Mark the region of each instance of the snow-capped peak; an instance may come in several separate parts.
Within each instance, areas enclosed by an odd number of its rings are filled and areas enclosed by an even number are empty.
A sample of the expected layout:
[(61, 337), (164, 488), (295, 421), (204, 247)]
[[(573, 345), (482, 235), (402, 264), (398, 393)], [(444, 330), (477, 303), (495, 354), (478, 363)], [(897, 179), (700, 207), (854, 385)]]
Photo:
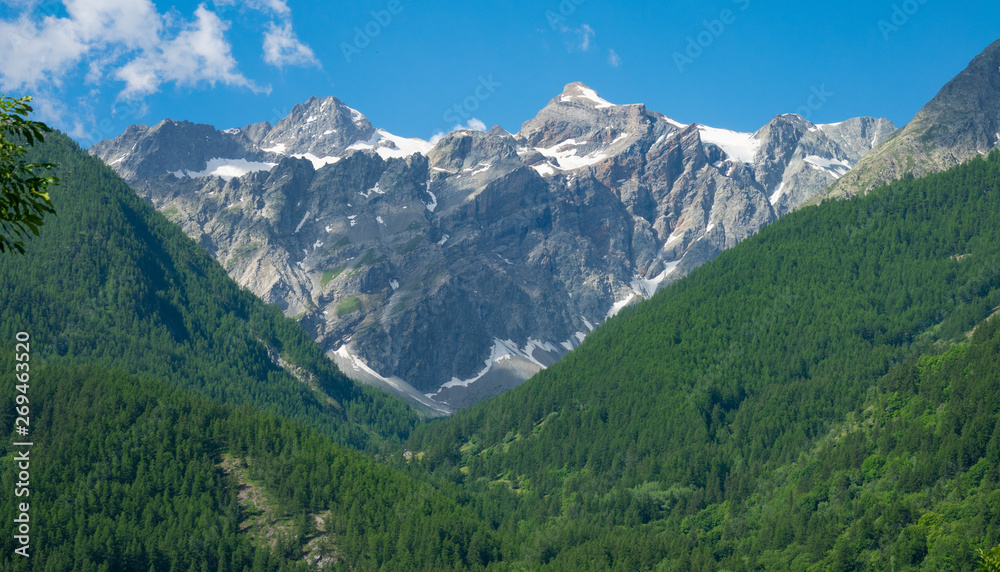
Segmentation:
[(575, 82), (567, 85), (558, 100), (562, 103), (581, 103), (592, 106), (599, 109), (614, 107), (615, 105), (601, 98), (594, 90), (579, 82)]

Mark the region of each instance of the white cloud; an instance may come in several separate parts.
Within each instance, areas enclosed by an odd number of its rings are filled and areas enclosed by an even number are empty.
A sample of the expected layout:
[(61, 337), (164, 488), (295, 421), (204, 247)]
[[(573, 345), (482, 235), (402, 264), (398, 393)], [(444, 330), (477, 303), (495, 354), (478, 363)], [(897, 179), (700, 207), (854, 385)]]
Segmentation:
[(290, 22), (285, 22), (281, 27), (272, 23), (265, 34), (263, 46), (265, 62), (279, 68), (286, 66), (320, 67), (320, 63), (315, 56), (311, 48), (299, 41), (295, 35)]
[(282, 16), (290, 15), (290, 10), (285, 0), (215, 0), (214, 3), (217, 6), (231, 6), (240, 5), (247, 8), (262, 11), (270, 11)]
[(291, 18), (291, 11), (285, 0), (215, 0), (215, 6), (237, 6), (277, 16), (281, 23), (274, 21), (269, 23), (263, 39), (263, 58), (266, 63), (279, 68), (287, 66), (323, 67), (311, 48), (299, 40), (293, 30)]
[[(161, 19), (150, 0), (65, 0), (66, 17), (46, 16), (38, 22), (33, 20), (26, 14), (14, 21), (0, 21), (0, 51), (6, 55), (0, 62), (0, 84), (9, 89), (18, 89), (48, 83), (59, 85), (64, 75), (86, 57), (111, 44), (130, 50), (148, 49), (156, 42), (162, 27)], [(100, 75), (100, 62), (94, 62), (87, 79)]]
[(621, 57), (616, 53), (614, 49), (609, 49), (608, 62), (611, 66), (618, 68), (621, 64)]
[(581, 37), (578, 47), (582, 51), (586, 52), (590, 50), (591, 41), (595, 34), (594, 30), (587, 24), (583, 24), (577, 32)]
[(231, 47), (224, 37), (229, 24), (221, 20), (218, 15), (202, 5), (195, 10), (196, 21), (188, 25), (172, 39), (163, 41), (155, 48), (147, 51), (118, 70), (115, 76), (127, 84), (121, 94), (125, 98), (139, 97), (157, 92), (163, 83), (174, 82), (182, 86), (192, 86), (204, 81), (214, 86), (218, 83), (247, 88), (256, 91), (260, 89), (238, 71), (236, 62), (231, 53)]
[[(458, 131), (469, 130), (479, 131), (483, 132), (487, 131), (487, 127), (484, 122), (476, 118), (470, 118), (465, 125), (459, 124), (455, 125), (452, 129), (452, 132)], [(430, 137), (429, 142), (436, 145), (440, 141), (448, 135), (443, 131), (439, 130)]]
[(566, 39), (566, 44), (567, 50), (571, 52), (577, 50), (587, 52), (592, 46), (592, 41), (596, 34), (595, 30), (589, 25), (584, 23), (578, 28), (573, 28), (567, 25), (564, 20), (557, 18), (550, 21), (552, 28), (565, 36), (569, 36), (573, 39)]
[[(478, 131), (486, 131), (487, 127), (484, 122), (476, 118), (472, 118), (467, 122), (467, 126), (466, 128)], [(458, 127), (461, 128), (461, 126)]]
[[(0, 22), (0, 90), (32, 90), (39, 94), (56, 92), (69, 80), (97, 86), (109, 79), (123, 82), (119, 97), (134, 98), (156, 93), (167, 83), (190, 86), (206, 83), (214, 87), (220, 84), (259, 91), (259, 87), (241, 73), (227, 35), (231, 23), (203, 3), (195, 10), (193, 20), (188, 21), (174, 8), (161, 14), (152, 0), (62, 0), (65, 11), (39, 10), (37, 0), (2, 0), (22, 12), (20, 17)], [(276, 67), (321, 65), (312, 50), (295, 36), (291, 23), (291, 11), (286, 0), (213, 0), (214, 7), (236, 6), (264, 12), (271, 21), (264, 30), (263, 59)]]

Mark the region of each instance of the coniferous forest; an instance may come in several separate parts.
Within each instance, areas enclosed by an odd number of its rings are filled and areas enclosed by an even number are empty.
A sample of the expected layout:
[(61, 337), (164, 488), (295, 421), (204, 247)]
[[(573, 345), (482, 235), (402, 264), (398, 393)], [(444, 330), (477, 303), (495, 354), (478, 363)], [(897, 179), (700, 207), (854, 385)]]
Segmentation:
[[(233, 284), (212, 258), (123, 184), (112, 171), (61, 135), (51, 135), (31, 159), (56, 164), (61, 184), (51, 192), (56, 211), (22, 256), (0, 256), (0, 331), (11, 349), (0, 353), (0, 371), (14, 372), (14, 333), (31, 332), (32, 558), (15, 556), (12, 534), (2, 536), (4, 570), (261, 570), (329, 568), (363, 570), (975, 570), (981, 550), (1000, 544), (1000, 321), (991, 318), (1000, 308), (1000, 151), (942, 174), (904, 180), (859, 198), (829, 202), (792, 213), (637, 307), (629, 308), (594, 331), (578, 350), (518, 388), (447, 419), (423, 422), (402, 402), (347, 380), (295, 323)], [(18, 477), (10, 438), (1, 445), (0, 477), (9, 498)], [(0, 393), (4, 426), (14, 427), (16, 386), (9, 381)], [(4, 502), (0, 520), (14, 523), (15, 503)]]

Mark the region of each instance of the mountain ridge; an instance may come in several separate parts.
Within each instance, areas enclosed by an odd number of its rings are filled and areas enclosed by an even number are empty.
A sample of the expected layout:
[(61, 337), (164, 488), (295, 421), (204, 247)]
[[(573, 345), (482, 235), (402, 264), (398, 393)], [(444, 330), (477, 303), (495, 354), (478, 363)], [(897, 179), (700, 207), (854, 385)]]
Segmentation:
[[(398, 137), (371, 125), (364, 115), (335, 98), (309, 99), (272, 127), (265, 122), (206, 136), (206, 128), (175, 122), (131, 128), (118, 138), (90, 148), (218, 258), (237, 281), (298, 319), (348, 374), (404, 395), (417, 407), (441, 413), (512, 387), (565, 355), (597, 325), (627, 305), (647, 297), (820, 192), (894, 128), (885, 120), (859, 118), (828, 126), (816, 126), (797, 116), (778, 116), (753, 135), (677, 122), (640, 104), (614, 105), (582, 83), (571, 83), (514, 135), (496, 127), (488, 132), (461, 129), (431, 143)], [(173, 131), (187, 129), (196, 149), (182, 149)]]
[(860, 162), (854, 171), (835, 183), (822, 197), (838, 198), (866, 192), (909, 174), (919, 177), (948, 169), (1000, 146), (1000, 40), (997, 40), (973, 59), (965, 69), (943, 87), (916, 115), (911, 121), (870, 155)]

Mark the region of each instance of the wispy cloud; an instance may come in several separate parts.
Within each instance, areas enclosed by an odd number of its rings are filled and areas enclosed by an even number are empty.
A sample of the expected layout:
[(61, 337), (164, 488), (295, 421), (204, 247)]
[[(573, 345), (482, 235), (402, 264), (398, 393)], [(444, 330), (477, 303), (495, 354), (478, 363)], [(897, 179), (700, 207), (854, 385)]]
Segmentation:
[(298, 40), (293, 30), (290, 22), (285, 22), (281, 27), (272, 23), (265, 34), (263, 46), (265, 62), (281, 69), (286, 66), (321, 67), (320, 63), (310, 47)]
[(264, 34), (263, 45), (263, 58), (266, 63), (279, 68), (299, 66), (304, 67), (323, 67), (311, 48), (297, 37), (294, 31), (291, 16), (291, 10), (288, 6), (286, 0), (215, 0), (215, 6), (238, 6), (245, 9), (255, 10), (278, 17), (278, 21), (273, 21), (269, 23)]
[(577, 27), (572, 27), (566, 24), (565, 19), (553, 16), (549, 19), (551, 28), (567, 36), (566, 43), (568, 51), (589, 51), (592, 46), (592, 41), (596, 34), (595, 30), (588, 24), (584, 23)]
[(578, 46), (580, 50), (585, 52), (590, 50), (591, 44), (591, 40), (594, 38), (595, 34), (594, 30), (587, 24), (583, 24), (576, 32), (580, 37), (580, 40)]
[(607, 60), (610, 65), (616, 68), (620, 66), (622, 62), (620, 57), (614, 49), (609, 49), (609, 54)]

